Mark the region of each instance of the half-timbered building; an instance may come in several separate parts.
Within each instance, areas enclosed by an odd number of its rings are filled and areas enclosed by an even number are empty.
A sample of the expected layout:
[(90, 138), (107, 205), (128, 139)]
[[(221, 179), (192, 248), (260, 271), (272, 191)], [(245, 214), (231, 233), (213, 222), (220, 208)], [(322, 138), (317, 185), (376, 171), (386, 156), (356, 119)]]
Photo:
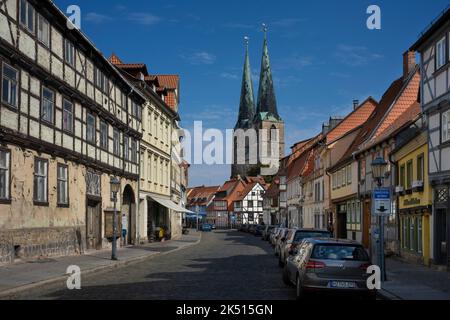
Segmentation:
[(425, 31), (417, 42), (410, 48), (419, 52), (421, 57), (421, 72), (422, 76), (421, 91), (422, 112), (424, 113), (427, 124), (429, 137), (428, 142), (429, 159), (428, 164), (429, 178), (433, 188), (434, 199), (432, 216), (433, 224), (433, 235), (432, 242), (434, 258), (433, 263), (446, 266), (450, 266), (450, 69), (450, 10), (447, 10)]
[(119, 212), (126, 213), (128, 235), (131, 242), (137, 240), (136, 212), (139, 172), (139, 148), (141, 137), (141, 109), (145, 99), (110, 63), (86, 36), (71, 24), (61, 10), (50, 1), (20, 0), (9, 0), (0, 2), (0, 68), (1, 72), (0, 143), (0, 262), (13, 262), (15, 258), (31, 258), (82, 253), (87, 249), (98, 249), (108, 247), (112, 238), (113, 203), (110, 188), (110, 176), (118, 176), (121, 184), (117, 206)]

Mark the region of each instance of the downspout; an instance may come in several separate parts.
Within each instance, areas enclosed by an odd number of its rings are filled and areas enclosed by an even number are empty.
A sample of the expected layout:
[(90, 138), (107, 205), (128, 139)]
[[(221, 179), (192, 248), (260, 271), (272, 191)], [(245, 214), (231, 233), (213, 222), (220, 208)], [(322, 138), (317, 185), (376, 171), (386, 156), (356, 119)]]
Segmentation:
[[(400, 206), (400, 201), (399, 197), (396, 197), (395, 203), (396, 207), (396, 212), (395, 217), (397, 229), (397, 238), (399, 242), (398, 245), (396, 252), (397, 256), (400, 256), (401, 240), (401, 231), (399, 215), (400, 214), (399, 210)], [(388, 159), (391, 164), (393, 169), (395, 169), (395, 177), (393, 177), (392, 170), (391, 171), (391, 178), (390, 176), (391, 181), (391, 185), (395, 185), (395, 186), (399, 183), (398, 178), (398, 168), (397, 163), (393, 161), (392, 157), (392, 153), (390, 153)], [(391, 191), (392, 196), (396, 195), (395, 194), (395, 193)]]

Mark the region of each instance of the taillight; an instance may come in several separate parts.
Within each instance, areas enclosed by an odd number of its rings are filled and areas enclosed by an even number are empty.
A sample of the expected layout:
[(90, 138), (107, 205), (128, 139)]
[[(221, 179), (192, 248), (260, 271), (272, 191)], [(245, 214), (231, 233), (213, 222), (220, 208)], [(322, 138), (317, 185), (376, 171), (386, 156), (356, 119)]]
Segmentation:
[(367, 271), (367, 270), (371, 265), (367, 263), (366, 264), (362, 264), (359, 268), (362, 270)]
[(308, 261), (307, 266), (306, 264), (306, 269), (321, 269), (326, 267), (325, 263), (321, 262), (313, 261)]

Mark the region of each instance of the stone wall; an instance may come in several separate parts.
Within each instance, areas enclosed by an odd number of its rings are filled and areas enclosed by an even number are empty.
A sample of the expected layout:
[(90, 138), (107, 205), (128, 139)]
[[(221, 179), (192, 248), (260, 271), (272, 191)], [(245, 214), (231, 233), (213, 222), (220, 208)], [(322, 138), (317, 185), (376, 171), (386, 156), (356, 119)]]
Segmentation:
[(61, 256), (79, 255), (84, 253), (85, 243), (85, 226), (77, 226), (79, 227), (55, 228), (20, 229), (18, 230), (8, 230), (0, 232), (0, 265), (3, 264), (13, 263), (15, 259), (20, 259), (27, 260)]

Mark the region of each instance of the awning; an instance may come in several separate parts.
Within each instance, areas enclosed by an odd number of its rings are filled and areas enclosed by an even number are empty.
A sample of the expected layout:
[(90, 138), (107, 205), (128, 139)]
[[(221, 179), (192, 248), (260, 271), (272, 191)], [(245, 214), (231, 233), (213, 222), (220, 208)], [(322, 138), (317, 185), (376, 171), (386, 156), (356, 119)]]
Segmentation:
[(191, 213), (195, 213), (193, 212), (188, 210), (179, 205), (172, 201), (172, 200), (160, 197), (154, 196), (149, 196), (151, 199), (157, 202), (163, 206), (167, 208), (175, 211), (178, 212)]

